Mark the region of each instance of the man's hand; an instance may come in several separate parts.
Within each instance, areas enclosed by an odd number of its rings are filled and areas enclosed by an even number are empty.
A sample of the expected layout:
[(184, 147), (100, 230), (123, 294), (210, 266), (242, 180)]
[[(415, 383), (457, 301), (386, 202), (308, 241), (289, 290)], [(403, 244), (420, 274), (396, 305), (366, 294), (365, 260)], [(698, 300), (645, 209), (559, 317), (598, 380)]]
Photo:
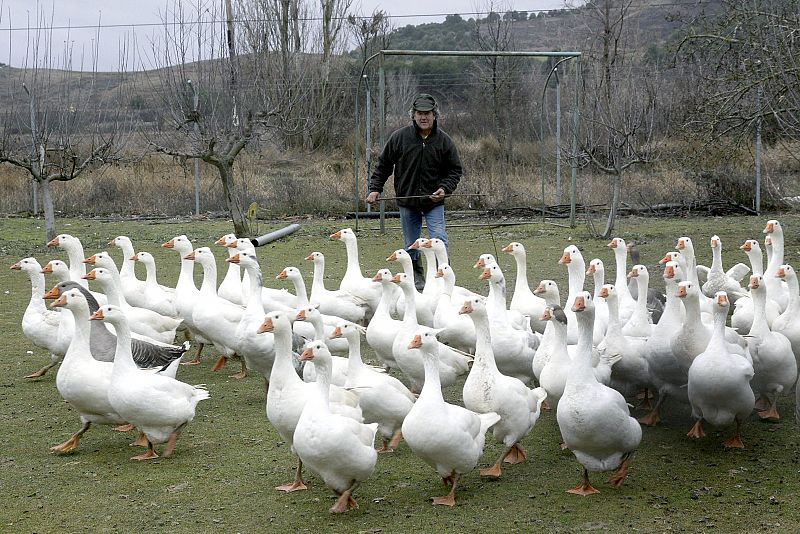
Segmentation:
[(439, 188), (430, 195), (430, 199), (435, 202), (441, 202), (445, 197), (445, 192), (443, 188)]
[(366, 202), (371, 205), (378, 201), (380, 194), (379, 192), (373, 191), (375, 192), (370, 192), (366, 198)]

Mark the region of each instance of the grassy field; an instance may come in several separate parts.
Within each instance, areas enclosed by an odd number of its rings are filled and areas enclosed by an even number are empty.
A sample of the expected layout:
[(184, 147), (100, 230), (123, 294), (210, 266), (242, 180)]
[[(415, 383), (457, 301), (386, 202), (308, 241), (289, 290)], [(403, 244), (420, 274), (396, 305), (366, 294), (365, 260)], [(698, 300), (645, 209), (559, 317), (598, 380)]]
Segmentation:
[[(435, 532), (514, 531), (568, 532), (590, 530), (613, 532), (645, 531), (792, 532), (800, 527), (800, 431), (792, 418), (793, 397), (780, 400), (781, 422), (765, 424), (752, 417), (744, 427), (745, 450), (724, 450), (721, 443), (730, 430), (710, 432), (703, 441), (686, 438), (691, 423), (688, 406), (667, 405), (662, 426), (646, 429), (626, 484), (618, 490), (603, 482), (607, 475), (594, 474), (593, 481), (602, 493), (584, 498), (564, 493), (579, 481), (581, 469), (570, 452), (558, 450), (559, 435), (554, 412), (545, 412), (523, 444), (530, 456), (526, 463), (506, 469), (499, 480), (481, 480), (476, 471), (462, 478), (455, 509), (432, 506), (430, 498), (447, 492), (435, 473), (402, 444), (394, 454), (380, 456), (375, 473), (355, 494), (361, 508), (336, 518), (327, 513), (334, 496), (315, 476), (307, 474), (308, 492), (281, 494), (272, 487), (292, 479), (294, 462), (287, 447), (266, 421), (262, 380), (254, 374), (240, 381), (228, 378), (232, 367), (215, 374), (209, 370), (217, 356), (210, 349), (202, 365), (180, 369), (179, 378), (189, 383), (207, 383), (212, 398), (199, 404), (195, 420), (182, 435), (173, 458), (143, 463), (131, 461), (133, 434), (118, 434), (105, 427), (92, 427), (75, 453), (58, 457), (48, 450), (79, 428), (78, 414), (57, 395), (54, 372), (35, 382), (21, 378), (44, 364), (47, 356), (24, 338), (19, 324), (31, 292), (26, 276), (7, 267), (27, 255), (43, 262), (66, 254), (43, 246), (42, 220), (1, 219), (0, 230), (0, 330), (4, 336), (0, 372), (0, 474), (3, 507), (0, 513), (0, 532), (262, 532), (267, 530), (333, 532)], [(498, 250), (514, 239), (527, 247), (531, 284), (548, 277), (557, 280), (566, 294), (566, 269), (556, 263), (565, 245), (578, 244), (587, 262), (596, 256), (604, 260), (609, 277), (613, 275), (613, 256), (605, 241), (591, 239), (584, 227), (573, 230), (539, 223), (493, 228), (455, 226), (475, 221), (451, 221), (451, 257), (460, 285), (486, 292), (471, 266), (482, 252), (495, 253), (508, 278), (514, 276), (512, 258)], [(656, 285), (661, 281), (656, 263), (681, 235), (693, 237), (700, 263), (710, 265), (709, 237), (715, 233), (722, 237), (725, 266), (747, 259), (737, 247), (747, 238), (761, 239), (765, 218), (620, 219), (618, 236), (636, 241)], [(58, 230), (81, 238), (87, 255), (109, 248), (104, 244), (117, 235), (130, 235), (137, 249), (155, 253), (161, 283), (175, 284), (179, 257), (158, 245), (182, 232), (203, 247), (231, 229), (226, 221), (122, 222), (59, 220)], [(329, 288), (345, 272), (344, 247), (327, 236), (353, 221), (305, 220), (299, 232), (258, 250), (267, 284), (280, 287), (273, 277), (286, 265), (296, 265), (310, 277), (311, 265), (302, 259), (314, 249), (326, 253)], [(359, 241), (364, 274), (373, 274), (399, 244), (399, 230), (378, 234), (375, 222), (361, 223)], [(798, 264), (800, 250), (800, 216), (779, 216), (786, 233), (786, 262)], [(489, 465), (501, 450), (489, 435), (482, 465)], [(451, 401), (460, 398), (460, 385), (445, 391)], [(284, 224), (261, 225), (265, 232)]]

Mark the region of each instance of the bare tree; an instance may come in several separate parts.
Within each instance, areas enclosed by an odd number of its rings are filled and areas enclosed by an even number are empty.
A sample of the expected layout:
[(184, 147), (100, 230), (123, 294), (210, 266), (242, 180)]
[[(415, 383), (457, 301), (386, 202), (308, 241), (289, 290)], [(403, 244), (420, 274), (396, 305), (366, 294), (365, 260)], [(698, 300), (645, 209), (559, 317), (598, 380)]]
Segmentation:
[[(123, 89), (117, 80), (98, 74), (95, 61), (99, 38), (97, 34), (90, 57), (74, 57), (72, 45), (68, 41), (60, 57), (55, 54), (53, 43), (52, 21), (41, 11), (36, 10), (34, 28), (29, 32), (28, 51), (23, 69), (6, 68), (7, 75), (14, 77), (11, 92), (7, 97), (0, 135), (0, 162), (16, 166), (29, 174), (34, 183), (34, 214), (38, 211), (36, 193), (41, 193), (41, 202), (45, 218), (45, 238), (49, 240), (56, 236), (55, 212), (52, 188), (52, 182), (68, 182), (105, 164), (119, 159), (120, 150), (130, 131), (120, 113)], [(84, 70), (88, 62), (91, 70)]]
[[(509, 130), (514, 122), (511, 118), (515, 112), (515, 97), (520, 84), (521, 63), (516, 57), (486, 56), (476, 61), (476, 74), (481, 83), (481, 101), (488, 97), (494, 133), (499, 141), (503, 157), (503, 162), (506, 166), (512, 161), (514, 134)], [(511, 18), (500, 16), (499, 11), (508, 11), (507, 4), (491, 0), (476, 10), (488, 11), (489, 15), (484, 19), (477, 19), (475, 27), (475, 40), (480, 50), (501, 52), (515, 50)]]
[(581, 142), (581, 151), (593, 168), (610, 177), (611, 205), (602, 237), (608, 238), (612, 236), (620, 204), (623, 175), (629, 168), (654, 161), (658, 147), (655, 127), (659, 102), (659, 82), (656, 73), (642, 71), (635, 54), (634, 32), (629, 30), (632, 0), (599, 0), (587, 3), (584, 11), (590, 35), (584, 70), (585, 86), (582, 105), (584, 115)]
[(693, 114), (696, 120), (688, 120), (687, 125), (691, 130), (700, 131), (711, 140), (726, 136), (739, 136), (751, 130), (757, 121), (765, 121), (765, 126), (774, 133), (770, 137), (797, 140), (800, 136), (800, 0), (754, 0), (746, 2), (723, 0), (716, 9), (702, 13), (687, 25), (687, 34), (679, 45), (679, 57), (693, 68), (693, 79), (699, 88), (697, 105)]

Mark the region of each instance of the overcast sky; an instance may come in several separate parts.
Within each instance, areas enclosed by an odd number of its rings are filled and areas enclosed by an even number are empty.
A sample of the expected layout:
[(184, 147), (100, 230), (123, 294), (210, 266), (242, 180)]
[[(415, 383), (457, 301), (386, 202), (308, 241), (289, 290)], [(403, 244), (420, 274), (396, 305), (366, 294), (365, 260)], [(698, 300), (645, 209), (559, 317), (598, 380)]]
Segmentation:
[[(137, 55), (136, 64), (148, 66), (147, 52), (154, 37), (161, 34), (158, 24), (162, 21), (161, 14), (178, 0), (0, 0), (0, 62), (20, 67), (25, 64), (34, 32), (25, 29), (39, 26), (72, 28), (53, 30), (50, 44), (52, 51), (51, 56), (58, 58), (58, 67), (64, 66), (62, 59), (67, 43), (72, 44), (72, 66), (76, 69), (91, 70), (92, 50), (97, 49), (98, 70), (114, 71), (120, 67), (121, 48), (138, 49), (141, 53)], [(413, 15), (458, 13), (469, 19), (472, 12), (485, 10), (475, 6), (488, 3), (474, 0), (406, 0), (402, 2), (385, 0), (359, 0), (354, 0), (354, 5), (362, 13), (369, 14), (375, 9), (383, 9), (393, 16), (394, 27), (442, 21), (444, 17), (408, 17)], [(501, 4), (520, 11), (531, 11), (564, 7), (564, 0), (518, 0)], [(200, 0), (207, 5), (223, 5), (223, 0)], [(198, 0), (182, 0), (190, 5), (195, 6)], [(93, 28), (78, 28), (89, 25)]]

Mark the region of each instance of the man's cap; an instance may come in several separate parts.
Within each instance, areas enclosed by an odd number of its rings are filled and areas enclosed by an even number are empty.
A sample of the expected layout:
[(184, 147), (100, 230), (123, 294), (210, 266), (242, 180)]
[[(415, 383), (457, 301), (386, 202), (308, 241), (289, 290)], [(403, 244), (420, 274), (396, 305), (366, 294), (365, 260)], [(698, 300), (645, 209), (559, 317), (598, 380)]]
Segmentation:
[(428, 111), (435, 110), (437, 106), (437, 104), (433, 96), (429, 94), (425, 93), (420, 93), (414, 100), (412, 104), (412, 109), (416, 111), (420, 111), (424, 112)]

